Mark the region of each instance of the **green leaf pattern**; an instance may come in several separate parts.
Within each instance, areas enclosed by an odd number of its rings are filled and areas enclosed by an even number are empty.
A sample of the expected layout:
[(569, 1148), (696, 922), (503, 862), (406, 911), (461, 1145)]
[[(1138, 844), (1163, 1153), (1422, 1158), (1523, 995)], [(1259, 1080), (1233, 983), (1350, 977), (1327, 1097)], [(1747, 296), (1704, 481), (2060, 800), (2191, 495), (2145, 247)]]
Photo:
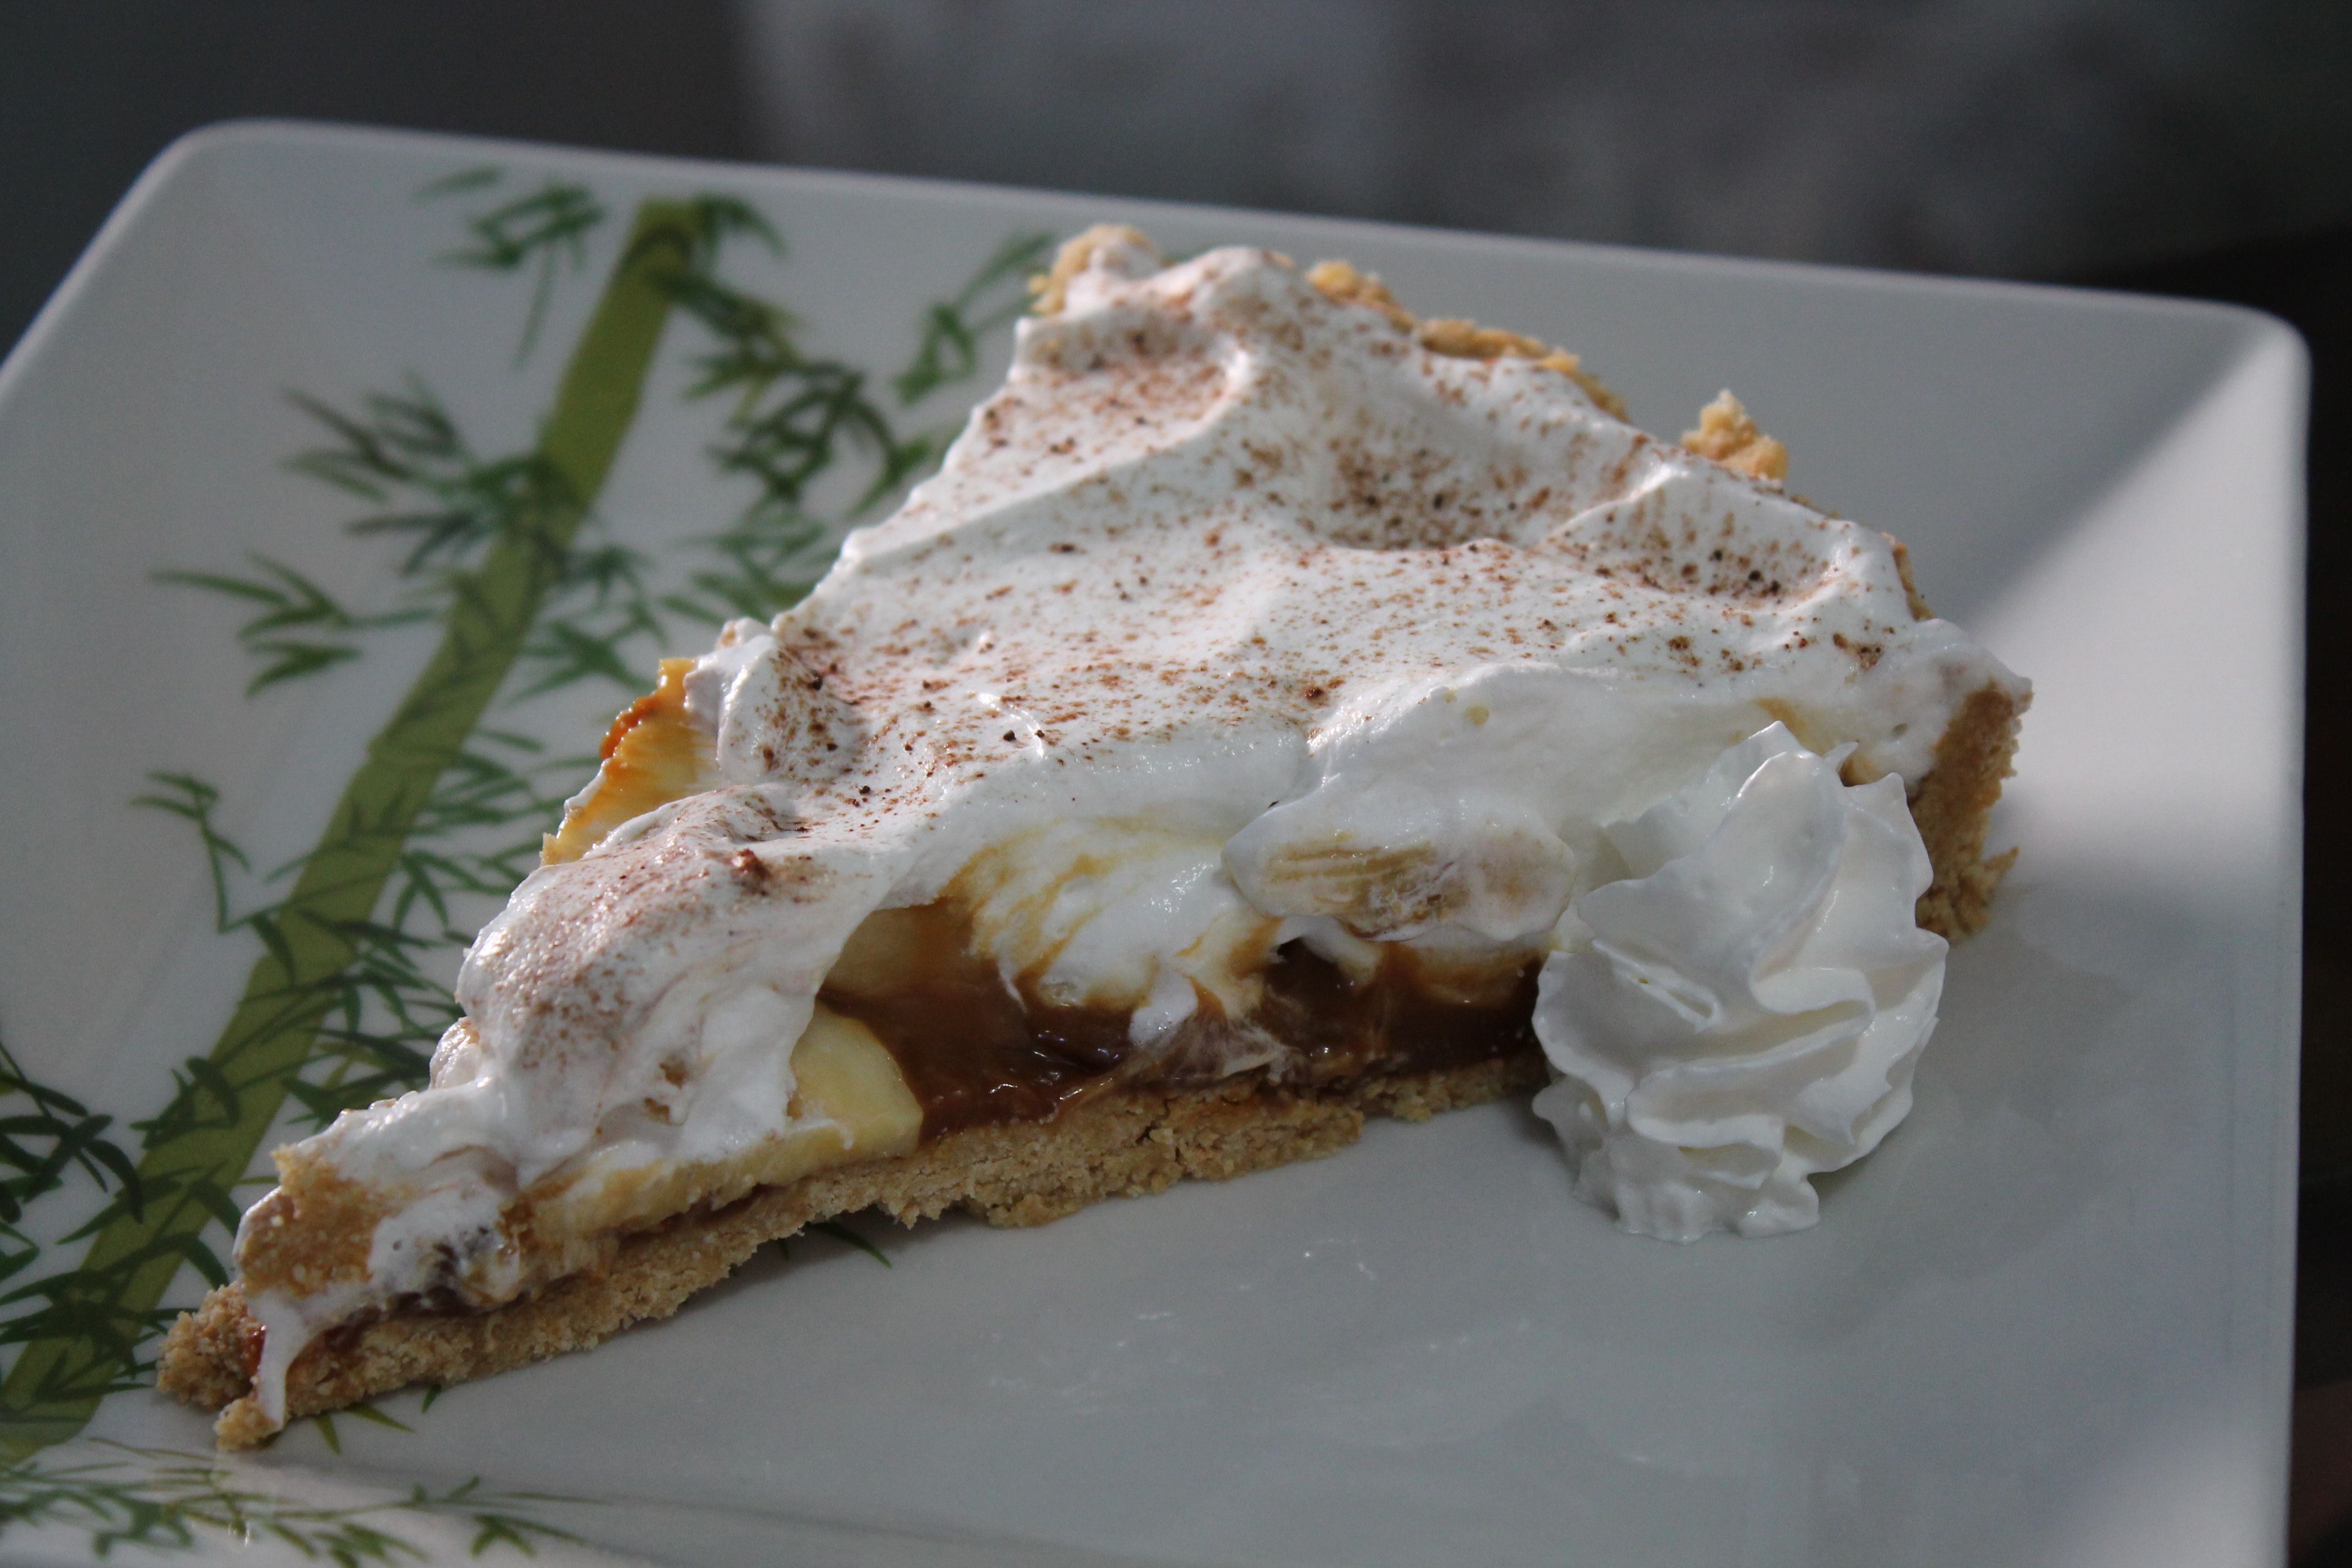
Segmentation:
[[(781, 258), (784, 239), (753, 206), (728, 196), (643, 203), (530, 451), (488, 457), (468, 445), (449, 408), (418, 379), (344, 405), (295, 395), (322, 437), (287, 466), (366, 507), (347, 531), (400, 544), (394, 606), (363, 615), (283, 561), (256, 552), (233, 570), (170, 568), (155, 580), (234, 603), (252, 698), (350, 666), (388, 628), (438, 625), (440, 646), (368, 750), (317, 847), (266, 872), (215, 822), (219, 790), (194, 774), (158, 770), (134, 805), (186, 821), (207, 866), (216, 933), (256, 948), (246, 994), (215, 1047), (179, 1065), (163, 1109), (128, 1128), (26, 1077), (0, 1046), (0, 1285), (37, 1268), (44, 1250), (22, 1225), (27, 1208), (80, 1175), (102, 1200), (94, 1216), (51, 1247), (88, 1241), (81, 1261), (0, 1293), (0, 1346), (15, 1350), (0, 1388), (0, 1522), (84, 1523), (93, 1546), (195, 1547), (205, 1530), (269, 1535), (324, 1561), (373, 1563), (417, 1554), (383, 1522), (402, 1510), (469, 1514), (478, 1552), (562, 1533), (489, 1503), (477, 1484), (363, 1510), (289, 1510), (237, 1490), (211, 1461), (132, 1449), (104, 1464), (43, 1468), (40, 1450), (78, 1432), (104, 1396), (149, 1381), (148, 1348), (178, 1310), (163, 1300), (184, 1266), (217, 1285), (245, 1188), (270, 1179), (249, 1169), (282, 1115), (299, 1131), (423, 1082), (433, 1042), (457, 1015), (445, 978), (478, 920), (536, 863), (540, 838), (592, 765), (486, 717), (583, 681), (639, 692), (653, 661), (733, 616), (770, 616), (799, 600), (822, 573), (842, 525), (871, 511), (935, 464), (952, 431), (904, 428), (905, 411), (977, 372), (985, 340), (1017, 316), (1047, 237), (1020, 235), (992, 254), (958, 294), (926, 310), (908, 364), (886, 378), (805, 350), (797, 318), (722, 274), (721, 257), (744, 242)], [(720, 411), (711, 459), (749, 491), (735, 522), (656, 559), (614, 541), (594, 505), (672, 316), (696, 332), (688, 396)], [(486, 199), (446, 263), (532, 279), (516, 361), (528, 359), (562, 279), (580, 271), (606, 208), (589, 190), (558, 183), (508, 195), (500, 170), (469, 168), (431, 184), (420, 199)], [(864, 479), (845, 514), (821, 515), (809, 505), (817, 480), (845, 468)], [(407, 1429), (369, 1406), (343, 1414)], [(845, 1227), (840, 1238), (888, 1260)]]
[(99, 1446), (100, 1457), (62, 1463), (24, 1462), (0, 1468), (0, 1540), (14, 1527), (59, 1527), (86, 1532), (93, 1556), (107, 1557), (119, 1546), (158, 1553), (205, 1553), (224, 1543), (282, 1545), (302, 1559), (353, 1568), (368, 1564), (428, 1562), (430, 1554), (394, 1528), (405, 1518), (450, 1520), (470, 1533), (470, 1555), (479, 1557), (495, 1545), (535, 1556), (538, 1544), (579, 1539), (537, 1516), (538, 1505), (583, 1500), (490, 1489), (478, 1478), (438, 1489), (420, 1484), (380, 1500), (337, 1506), (300, 1501), (240, 1480), (238, 1471), (208, 1456), (110, 1444)]

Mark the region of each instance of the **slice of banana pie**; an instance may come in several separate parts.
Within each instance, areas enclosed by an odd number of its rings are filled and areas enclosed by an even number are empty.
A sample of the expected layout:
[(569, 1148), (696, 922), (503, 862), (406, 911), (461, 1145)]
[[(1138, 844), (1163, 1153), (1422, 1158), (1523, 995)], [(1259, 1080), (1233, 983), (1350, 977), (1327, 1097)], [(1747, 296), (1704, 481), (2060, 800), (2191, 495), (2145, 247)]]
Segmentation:
[(1629, 1228), (1664, 1237), (1785, 1231), (1814, 1221), (1813, 1174), (1859, 1159), (1903, 1116), (1942, 979), (1946, 942), (1980, 923), (2003, 864), (1983, 849), (2028, 687), (1918, 597), (1899, 544), (1786, 494), (1783, 452), (1727, 394), (1678, 446), (1643, 435), (1573, 356), (1510, 332), (1410, 315), (1369, 275), (1236, 247), (1167, 267), (1139, 234), (1102, 227), (1063, 247), (1001, 388), (901, 510), (849, 536), (825, 581), (772, 626), (739, 621), (622, 716), (544, 859), (472, 946), (427, 1088), (353, 1113), (276, 1153), (280, 1184), (244, 1216), (232, 1282), (172, 1331), (163, 1386), (221, 1414), (220, 1440), (250, 1445), (294, 1418), (413, 1383), (448, 1384), (592, 1344), (723, 1278), (766, 1241), (868, 1207), (909, 1222), (958, 1208), (1022, 1226), (1193, 1176), (1220, 1178), (1341, 1149), (1371, 1113), (1412, 1118), (1533, 1088), (1568, 1149), (1562, 1176)]

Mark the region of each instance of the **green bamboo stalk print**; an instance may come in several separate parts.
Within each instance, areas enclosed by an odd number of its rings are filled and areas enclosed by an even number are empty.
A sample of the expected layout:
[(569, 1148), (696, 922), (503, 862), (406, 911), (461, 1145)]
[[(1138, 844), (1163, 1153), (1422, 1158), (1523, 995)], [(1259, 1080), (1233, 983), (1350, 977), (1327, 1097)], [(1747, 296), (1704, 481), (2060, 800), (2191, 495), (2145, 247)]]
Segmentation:
[(191, 1261), (218, 1284), (224, 1270), (200, 1238), (209, 1222), (236, 1223), (231, 1187), (247, 1171), (309, 1055), (335, 996), (334, 980), (348, 966), (419, 815), (512, 666), (632, 421), (680, 279), (706, 238), (707, 214), (694, 203), (653, 201), (642, 205), (613, 275), (567, 366), (536, 449), (530, 499), (471, 573), (457, 579), (439, 646), (395, 713), (373, 741), (283, 907), (255, 928), (264, 942), (236, 1014), (208, 1056), (189, 1059), (170, 1108), (148, 1127), (132, 1203), (118, 1200), (101, 1216), (82, 1268), (56, 1281), (42, 1336), (26, 1342), (0, 1388), (0, 1449), (18, 1458), (79, 1433), (105, 1394), (121, 1386), (172, 1279)]

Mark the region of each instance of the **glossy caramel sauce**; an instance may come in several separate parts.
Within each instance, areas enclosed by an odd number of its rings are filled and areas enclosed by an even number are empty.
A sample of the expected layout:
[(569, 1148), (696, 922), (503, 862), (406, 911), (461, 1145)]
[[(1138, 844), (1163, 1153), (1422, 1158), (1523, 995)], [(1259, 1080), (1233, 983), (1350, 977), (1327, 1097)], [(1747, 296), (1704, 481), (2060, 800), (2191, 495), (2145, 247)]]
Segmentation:
[(1389, 947), (1377, 971), (1360, 981), (1297, 942), (1279, 949), (1265, 973), (1264, 999), (1245, 1019), (1229, 1019), (1214, 997), (1202, 991), (1194, 1014), (1169, 1037), (1140, 1049), (1130, 1042), (1125, 1009), (1044, 1005), (1023, 977), (1007, 978), (971, 947), (969, 921), (960, 905), (942, 902), (870, 916), (848, 943), (820, 994), (821, 1004), (867, 1026), (891, 1054), (923, 1111), (923, 1141), (976, 1124), (1045, 1121), (1076, 1098), (1111, 1085), (1191, 1086), (1225, 1077), (1237, 1061), (1267, 1059), (1270, 1079), (1297, 1089), (1329, 1089), (1370, 1077), (1469, 1065), (1538, 1048), (1531, 1025), (1537, 963), (1465, 984), (1424, 964), (1411, 949)]

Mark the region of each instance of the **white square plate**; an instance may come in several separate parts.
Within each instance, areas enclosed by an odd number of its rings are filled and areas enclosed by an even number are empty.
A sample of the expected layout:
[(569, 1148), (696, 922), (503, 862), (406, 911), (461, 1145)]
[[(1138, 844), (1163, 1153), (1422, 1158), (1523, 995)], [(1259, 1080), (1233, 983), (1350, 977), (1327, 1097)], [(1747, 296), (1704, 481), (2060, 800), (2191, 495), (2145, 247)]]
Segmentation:
[[(966, 289), (1006, 242), (1108, 218), (1139, 222), (1175, 253), (1228, 241), (1344, 257), (1381, 271), (1411, 304), (1565, 342), (1628, 397), (1637, 423), (1671, 434), (1728, 384), (1791, 449), (1799, 489), (1912, 546), (1927, 595), (2038, 684), (2019, 773), (1999, 822), (2023, 854), (1989, 930), (1953, 953), (1944, 1019), (1918, 1076), (1918, 1110), (1863, 1167), (1827, 1182), (1817, 1229), (1766, 1243), (1718, 1237), (1683, 1248), (1620, 1234), (1577, 1201), (1555, 1147), (1522, 1105), (1379, 1126), (1330, 1161), (1103, 1206), (1036, 1232), (860, 1226), (889, 1268), (834, 1238), (761, 1262), (675, 1319), (588, 1355), (302, 1425), (256, 1458), (213, 1462), (205, 1420), (141, 1386), (97, 1404), (82, 1436), (0, 1470), (0, 1555), (83, 1561), (246, 1542), (251, 1556), (325, 1550), (374, 1530), (424, 1555), (511, 1550), (693, 1561), (2014, 1564), (2273, 1562), (2282, 1548), (2294, 1172), (2304, 361), (2277, 323), (2242, 310), (1093, 199), (261, 124), (199, 135), (152, 168), (0, 374), (0, 1034), (27, 1078), (113, 1121), (100, 1134), (154, 1145), (141, 1206), (96, 1247), (166, 1234), (162, 1162), (194, 1152), (247, 1167), (201, 1070), (269, 949), (245, 914), (287, 898), (296, 858), (426, 671), (454, 592), (443, 566), (478, 562), (478, 542), (403, 570), (422, 534), (349, 530), (355, 518), (445, 513), (495, 521), (622, 250), (636, 204), (716, 194), (754, 210), (782, 243), (737, 224), (717, 275), (791, 310), (800, 348), (894, 439), (949, 430), (1002, 370), (1019, 266)], [(498, 793), (509, 775), (559, 799), (653, 660), (704, 646), (709, 628), (672, 601), (733, 568), (716, 536), (765, 493), (718, 454), (740, 446), (726, 397), (692, 396), (709, 325), (672, 310), (632, 418), (628, 384), (589, 397), (606, 435), (626, 426), (580, 542), (627, 560), (643, 590), (560, 584), (405, 848), (463, 856), (530, 839), (544, 800)], [(106, 1200), (84, 1167), (25, 1202), (1, 1289), (63, 1278), (51, 1340), (15, 1352), (0, 1436), (71, 1431), (68, 1399), (46, 1426), (30, 1368), (94, 1344), (90, 1325), (195, 1301), (199, 1268), (102, 1271), (73, 1231)], [(399, 924), (429, 1037), (431, 983), (494, 905), (376, 901), (379, 955)], [(836, 522), (876, 472), (875, 449), (839, 431), (808, 509)], [(238, 1079), (247, 1116), (333, 1093), (334, 1058)], [(402, 427), (382, 462), (288, 464), (337, 441), (318, 407)], [(79, 1119), (19, 1084), (0, 1107), (36, 1159)], [(229, 930), (190, 811), (245, 857), (219, 857)], [(321, 984), (363, 1004), (359, 1032), (398, 1036), (345, 969)], [(168, 1233), (226, 1251), (217, 1219)], [(965, 372), (926, 393), (915, 363)], [(42, 1293), (0, 1305), (20, 1331)]]

